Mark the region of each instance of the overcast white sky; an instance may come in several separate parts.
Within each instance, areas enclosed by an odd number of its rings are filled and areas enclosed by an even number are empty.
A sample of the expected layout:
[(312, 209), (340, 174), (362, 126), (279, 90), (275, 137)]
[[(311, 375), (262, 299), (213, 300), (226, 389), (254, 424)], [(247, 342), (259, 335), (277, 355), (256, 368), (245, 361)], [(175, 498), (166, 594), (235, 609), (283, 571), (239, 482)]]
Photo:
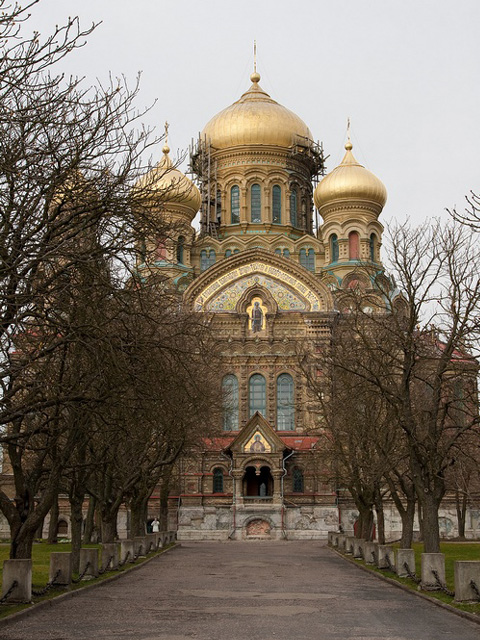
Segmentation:
[(145, 121), (162, 129), (164, 120), (170, 121), (170, 148), (183, 150), (213, 116), (240, 97), (250, 85), (249, 77), (253, 66), (253, 39), (257, 39), (260, 84), (273, 98), (299, 115), (326, 149), (328, 171), (336, 167), (343, 155), (347, 117), (351, 118), (355, 157), (385, 182), (389, 196), (382, 221), (409, 216), (415, 222), (429, 216), (444, 215), (445, 206), (463, 208), (465, 195), (471, 190), (480, 192), (478, 148), (480, 141), (480, 0), (471, 0), (168, 0), (41, 0), (28, 26), (46, 34), (68, 16), (79, 15), (82, 25), (103, 21), (83, 49), (72, 54), (62, 63), (66, 72), (87, 77), (88, 82), (106, 78), (109, 71), (132, 79), (142, 70), (140, 107), (158, 100)]

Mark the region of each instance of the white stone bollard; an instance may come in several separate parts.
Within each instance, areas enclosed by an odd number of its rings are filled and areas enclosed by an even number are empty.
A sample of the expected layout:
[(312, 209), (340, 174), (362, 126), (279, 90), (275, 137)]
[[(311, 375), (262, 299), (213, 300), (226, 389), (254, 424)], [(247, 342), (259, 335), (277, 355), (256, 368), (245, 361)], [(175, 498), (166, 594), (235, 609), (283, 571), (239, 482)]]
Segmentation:
[(98, 550), (95, 548), (81, 548), (80, 552), (79, 575), (82, 576), (82, 579), (89, 580), (98, 577)]
[(457, 561), (454, 563), (455, 597), (455, 602), (474, 601), (478, 602), (480, 598), (480, 561)]
[(353, 556), (354, 558), (358, 558), (360, 559), (364, 557), (364, 550), (365, 540), (363, 539), (358, 538), (354, 538), (353, 545)]
[(389, 545), (382, 545), (378, 544), (378, 553), (377, 564), (378, 568), (383, 569), (390, 569), (395, 567), (395, 553), (393, 547)]
[(118, 543), (106, 543), (102, 544), (101, 559), (101, 566), (102, 572), (109, 570), (117, 570), (119, 565), (119, 560)]
[[(123, 565), (126, 561), (131, 563), (135, 562), (134, 545), (134, 540), (122, 540), (120, 544), (120, 557), (121, 557), (120, 561)], [(128, 559), (127, 557), (128, 554)]]
[(442, 553), (421, 553), (421, 585), (422, 589), (432, 591), (439, 590), (441, 589), (433, 572), (435, 571), (438, 577), (439, 582), (443, 585), (445, 585), (445, 555)]
[(51, 552), (50, 557), (49, 582), (53, 582), (57, 585), (62, 586), (69, 586), (72, 580), (71, 552)]
[[(4, 598), (8, 592), (6, 602), (11, 603), (24, 603), (31, 602), (32, 596), (32, 559), (10, 559), (3, 562), (2, 592), (1, 597)], [(16, 586), (12, 588), (13, 583), (16, 582)]]
[[(411, 574), (416, 574), (415, 559), (415, 553), (413, 549), (398, 549), (396, 553), (396, 572), (398, 577), (407, 577)], [(409, 570), (404, 566), (407, 565), (408, 569)]]
[(354, 542), (355, 538), (352, 536), (346, 536), (345, 549), (345, 553), (349, 554), (353, 554), (353, 550)]
[(337, 537), (337, 548), (340, 553), (344, 553), (346, 548), (346, 536), (343, 534), (339, 534)]
[(364, 549), (363, 547), (364, 555), (364, 559), (366, 564), (377, 564), (378, 558), (378, 544), (374, 542), (370, 541), (364, 543)]
[(139, 537), (134, 537), (133, 541), (134, 543), (134, 553), (136, 557), (145, 557), (147, 553), (147, 548), (146, 537), (144, 536), (137, 536)]
[(333, 538), (334, 532), (330, 531), (328, 533), (328, 543), (327, 541), (328, 546), (333, 546)]

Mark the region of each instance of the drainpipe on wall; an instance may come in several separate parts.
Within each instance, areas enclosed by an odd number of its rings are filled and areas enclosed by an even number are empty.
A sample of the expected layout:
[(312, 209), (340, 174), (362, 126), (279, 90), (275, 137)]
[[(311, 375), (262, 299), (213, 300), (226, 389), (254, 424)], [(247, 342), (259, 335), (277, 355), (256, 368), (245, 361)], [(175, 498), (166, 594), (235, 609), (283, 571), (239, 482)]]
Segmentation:
[(287, 472), (285, 465), (285, 463), (295, 452), (293, 449), (292, 452), (283, 459), (282, 464), (283, 470), (283, 474), (281, 478), (281, 522), (282, 536), (286, 539), (286, 535), (284, 519), (285, 510), (284, 501), (284, 478)]

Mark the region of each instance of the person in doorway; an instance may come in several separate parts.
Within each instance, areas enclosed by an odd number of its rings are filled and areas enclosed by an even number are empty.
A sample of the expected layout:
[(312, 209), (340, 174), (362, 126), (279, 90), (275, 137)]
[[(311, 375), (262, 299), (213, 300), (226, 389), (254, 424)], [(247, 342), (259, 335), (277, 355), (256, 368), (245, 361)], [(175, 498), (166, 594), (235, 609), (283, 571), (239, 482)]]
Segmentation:
[(159, 532), (159, 524), (160, 524), (157, 518), (155, 516), (155, 518), (152, 522), (151, 527), (152, 525), (152, 532), (155, 533)]

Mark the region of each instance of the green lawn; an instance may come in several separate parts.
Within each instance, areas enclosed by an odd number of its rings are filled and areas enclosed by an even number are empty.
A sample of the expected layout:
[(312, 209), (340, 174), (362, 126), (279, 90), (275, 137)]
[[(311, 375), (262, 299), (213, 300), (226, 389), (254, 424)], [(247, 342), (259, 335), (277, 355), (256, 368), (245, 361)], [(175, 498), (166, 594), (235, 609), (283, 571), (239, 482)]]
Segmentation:
[[(71, 544), (67, 543), (61, 543), (50, 545), (44, 542), (34, 544), (32, 556), (33, 563), (32, 568), (32, 589), (39, 590), (47, 585), (49, 578), (50, 552), (71, 552)], [(31, 606), (30, 604), (23, 604), (19, 605), (0, 605), (0, 618), (15, 612)], [(0, 544), (0, 581), (3, 576), (3, 561), (9, 558), (9, 544)], [(39, 600), (49, 599), (65, 592), (65, 588), (56, 588), (48, 591), (47, 595), (40, 597), (33, 597), (33, 603), (41, 601)], [(107, 572), (98, 577), (95, 581), (103, 580), (122, 571), (126, 571), (134, 565), (129, 563), (117, 571), (113, 571)], [(78, 584), (71, 584), (67, 589), (74, 590), (85, 586), (89, 582), (81, 582)], [(89, 544), (91, 545), (81, 545), (85, 548), (96, 548), (100, 549), (101, 545)], [(135, 564), (140, 564), (147, 559), (143, 557), (137, 560)], [(161, 553), (172, 545), (169, 545), (154, 553)], [(149, 553), (149, 558), (153, 555)]]

